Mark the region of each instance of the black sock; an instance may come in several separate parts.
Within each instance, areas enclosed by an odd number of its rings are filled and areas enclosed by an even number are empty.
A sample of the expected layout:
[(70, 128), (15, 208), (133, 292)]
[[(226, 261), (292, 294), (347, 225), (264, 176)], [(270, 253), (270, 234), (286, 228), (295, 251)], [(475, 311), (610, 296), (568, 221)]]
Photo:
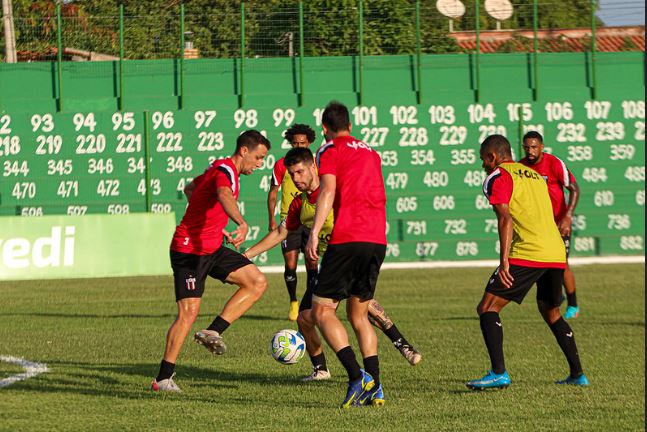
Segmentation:
[(498, 313), (494, 312), (485, 312), (480, 317), (480, 325), (491, 362), (493, 372), (497, 374), (502, 374), (505, 370), (503, 350), (503, 335), (502, 324)]
[(357, 361), (354, 353), (351, 347), (347, 346), (348, 347), (343, 348), (336, 353), (337, 357), (345, 368), (349, 377), (349, 381), (353, 381), (361, 378), (362, 376), (360, 367)]
[(314, 369), (317, 370), (328, 370), (324, 353), (323, 352), (319, 354), (314, 356), (310, 356), (310, 359)]
[(568, 362), (570, 370), (571, 377), (576, 378), (580, 376), (583, 372), (578, 353), (574, 335), (572, 330), (568, 323), (564, 319), (560, 317), (560, 319), (549, 326), (554, 335)]
[(288, 292), (290, 297), (290, 301), (293, 302), (297, 301), (297, 297), (296, 293), (297, 287), (297, 274), (296, 269), (288, 269), (286, 268), (284, 272), (284, 278)]
[(399, 331), (394, 323), (389, 329), (382, 331), (392, 342), (395, 347), (399, 349), (402, 345), (410, 345), (406, 339)]
[(173, 375), (175, 367), (175, 364), (162, 360), (160, 366), (159, 374), (158, 375), (156, 379), (157, 382), (170, 378)]
[(307, 289), (314, 289), (314, 283), (315, 285), (317, 279), (318, 271), (317, 269), (311, 269), (313, 270), (306, 269), (307, 275)]
[(379, 373), (379, 360), (377, 354), (363, 359), (364, 367), (366, 372), (370, 374), (374, 378), (376, 388), (380, 384)]
[(209, 330), (213, 330), (221, 334), (230, 326), (230, 323), (225, 320), (219, 316), (217, 316), (207, 329)]
[(568, 306), (577, 307), (577, 301), (576, 292), (572, 292), (574, 293), (566, 293), (567, 301)]

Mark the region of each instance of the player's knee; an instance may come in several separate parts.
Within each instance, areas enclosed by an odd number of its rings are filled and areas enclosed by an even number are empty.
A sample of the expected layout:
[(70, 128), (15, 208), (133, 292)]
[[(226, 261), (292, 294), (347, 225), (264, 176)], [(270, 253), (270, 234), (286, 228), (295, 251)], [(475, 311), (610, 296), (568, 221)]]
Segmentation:
[(179, 308), (178, 320), (189, 326), (193, 324), (197, 318), (200, 309), (199, 305), (190, 304), (188, 305), (184, 305)]
[(254, 291), (257, 298), (261, 297), (265, 291), (268, 285), (266, 277), (261, 273), (259, 271), (259, 274), (254, 277), (252, 285)]
[(544, 320), (549, 324), (551, 324), (559, 320), (561, 316), (560, 311), (559, 313), (559, 308), (548, 304), (548, 303), (541, 301), (537, 301), (538, 309)]

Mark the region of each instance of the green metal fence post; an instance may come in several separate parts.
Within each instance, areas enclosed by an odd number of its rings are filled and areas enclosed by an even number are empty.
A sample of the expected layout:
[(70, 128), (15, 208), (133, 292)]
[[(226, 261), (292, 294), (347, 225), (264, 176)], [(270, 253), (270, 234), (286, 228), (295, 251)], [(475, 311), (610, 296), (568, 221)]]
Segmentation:
[(57, 23), (57, 91), (57, 112), (61, 112), (63, 110), (62, 93), (63, 95), (62, 82), (62, 27), (61, 10), (61, 6), (60, 2), (56, 5)]
[(123, 71), (124, 49), (124, 6), (122, 2), (119, 6), (119, 39), (120, 43), (119, 66), (119, 100), (118, 107), (121, 112), (124, 108), (124, 75)]
[(591, 33), (591, 95), (592, 99), (597, 99), (597, 88), (596, 65), (596, 53), (597, 49), (596, 44), (596, 18), (595, 14), (597, 6), (597, 0), (591, 0)]
[(533, 100), (536, 101), (538, 100), (539, 92), (539, 79), (538, 56), (538, 24), (538, 0), (533, 0), (533, 28), (534, 32), (533, 45)]
[(478, 103), (480, 99), (480, 54), (481, 49), (480, 42), (480, 23), (479, 0), (475, 0), (475, 29), (476, 39), (475, 62), (475, 99)]
[(417, 103), (419, 106), (422, 102), (422, 87), (421, 64), (421, 37), (420, 14), (420, 0), (416, 0), (416, 52), (417, 84)]
[(359, 63), (358, 80), (358, 104), (361, 105), (363, 104), (363, 60), (364, 46), (363, 35), (364, 31), (363, 10), (363, 0), (359, 0), (358, 21), (359, 54), (358, 59)]
[(184, 107), (184, 58), (185, 36), (184, 34), (185, 30), (185, 10), (184, 3), (180, 3), (180, 48), (179, 71), (179, 108), (181, 111)]
[(146, 109), (143, 114), (144, 116), (144, 157), (145, 179), (145, 201), (146, 211), (150, 213), (151, 209), (152, 193), (150, 185), (151, 185), (151, 169), (150, 165), (151, 161), (150, 154), (150, 134), (149, 117), (149, 113)]
[(517, 107), (518, 123), (518, 149), (517, 160), (521, 159), (524, 132), (523, 131), (523, 125), (524, 125), (523, 121), (522, 104), (518, 104), (520, 105)]
[(304, 106), (304, 64), (303, 66), (304, 58), (304, 26), (303, 5), (303, 1), (301, 0), (299, 2), (299, 106)]
[(245, 38), (245, 2), (241, 1), (240, 11), (241, 19), (241, 37), (240, 60), (240, 86), (239, 103), (239, 107), (242, 108), (244, 103), (244, 69), (245, 47), (246, 43)]

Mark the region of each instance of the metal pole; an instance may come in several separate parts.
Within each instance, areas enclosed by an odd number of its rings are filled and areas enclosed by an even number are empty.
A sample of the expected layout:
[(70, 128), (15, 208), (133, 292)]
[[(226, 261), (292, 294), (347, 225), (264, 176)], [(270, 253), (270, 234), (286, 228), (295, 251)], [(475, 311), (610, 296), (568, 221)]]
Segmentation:
[(149, 212), (151, 211), (152, 196), (152, 192), (150, 186), (151, 182), (150, 151), (150, 138), (149, 113), (146, 109), (143, 114), (144, 114), (144, 155), (145, 177), (145, 201), (146, 211)]
[(358, 101), (359, 105), (363, 105), (363, 54), (364, 50), (363, 35), (364, 30), (363, 13), (363, 0), (359, 0), (359, 9), (358, 13), (359, 15), (358, 20), (359, 55), (358, 59), (359, 61), (359, 71), (358, 75), (359, 81), (359, 88)]
[(5, 42), (6, 63), (15, 63), (17, 62), (15, 33), (12, 6), (12, 0), (2, 0)]
[(242, 109), (244, 102), (244, 69), (245, 47), (246, 43), (245, 38), (245, 2), (241, 1), (240, 13), (241, 15), (241, 37), (240, 60), (240, 86), (239, 105)]
[(538, 0), (533, 0), (533, 27), (534, 31), (533, 50), (533, 78), (534, 76), (533, 100), (536, 101), (538, 100), (539, 92), (539, 78), (538, 57), (538, 53), (539, 49), (538, 44)]
[(123, 71), (124, 49), (124, 7), (123, 3), (119, 5), (119, 39), (120, 43), (119, 66), (119, 100), (118, 107), (121, 112), (124, 108), (124, 75)]
[(517, 107), (518, 123), (518, 154), (516, 159), (519, 160), (522, 153), (523, 137), (524, 134), (523, 129), (523, 125), (522, 104), (518, 104), (520, 105)]
[(421, 37), (420, 14), (420, 0), (416, 0), (416, 58), (417, 56), (416, 64), (417, 72), (416, 70), (417, 78), (417, 103), (419, 106), (422, 102), (422, 87), (421, 64)]
[(478, 103), (480, 99), (480, 53), (481, 49), (480, 44), (480, 24), (479, 19), (480, 15), (479, 8), (479, 0), (475, 0), (475, 25), (476, 41), (475, 64), (475, 99)]
[(596, 65), (596, 53), (597, 49), (596, 44), (596, 19), (595, 14), (597, 7), (597, 0), (591, 0), (591, 33), (592, 31), (591, 40), (591, 86), (591, 96), (594, 101), (597, 97), (597, 88)]
[(303, 65), (304, 59), (304, 26), (303, 5), (303, 1), (301, 0), (299, 2), (299, 81), (300, 85), (299, 92), (299, 106), (303, 106), (305, 97), (304, 92), (304, 69)]
[(184, 34), (185, 28), (185, 10), (184, 3), (180, 3), (180, 48), (179, 71), (179, 108), (181, 111), (184, 107), (184, 56), (185, 38)]
[(56, 9), (57, 19), (57, 87), (58, 91), (57, 106), (57, 111), (60, 112), (63, 110), (62, 96), (63, 92), (62, 87), (62, 31), (61, 6), (61, 3), (57, 3)]

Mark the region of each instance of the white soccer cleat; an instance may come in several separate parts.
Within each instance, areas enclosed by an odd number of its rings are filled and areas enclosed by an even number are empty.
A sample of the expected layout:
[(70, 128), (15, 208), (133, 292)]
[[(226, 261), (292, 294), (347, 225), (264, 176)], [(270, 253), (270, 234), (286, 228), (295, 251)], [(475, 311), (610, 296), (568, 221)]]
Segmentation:
[(194, 336), (195, 342), (204, 346), (212, 353), (215, 355), (221, 355), (225, 353), (227, 349), (223, 339), (217, 331), (211, 330), (202, 330), (197, 332)]
[(159, 382), (154, 379), (151, 383), (151, 389), (156, 392), (182, 392), (179, 386), (174, 382), (173, 378), (176, 374), (174, 373), (170, 378), (159, 381)]
[(313, 373), (303, 378), (302, 381), (306, 382), (323, 380), (327, 380), (331, 378), (331, 375), (329, 371), (324, 369), (313, 369)]

